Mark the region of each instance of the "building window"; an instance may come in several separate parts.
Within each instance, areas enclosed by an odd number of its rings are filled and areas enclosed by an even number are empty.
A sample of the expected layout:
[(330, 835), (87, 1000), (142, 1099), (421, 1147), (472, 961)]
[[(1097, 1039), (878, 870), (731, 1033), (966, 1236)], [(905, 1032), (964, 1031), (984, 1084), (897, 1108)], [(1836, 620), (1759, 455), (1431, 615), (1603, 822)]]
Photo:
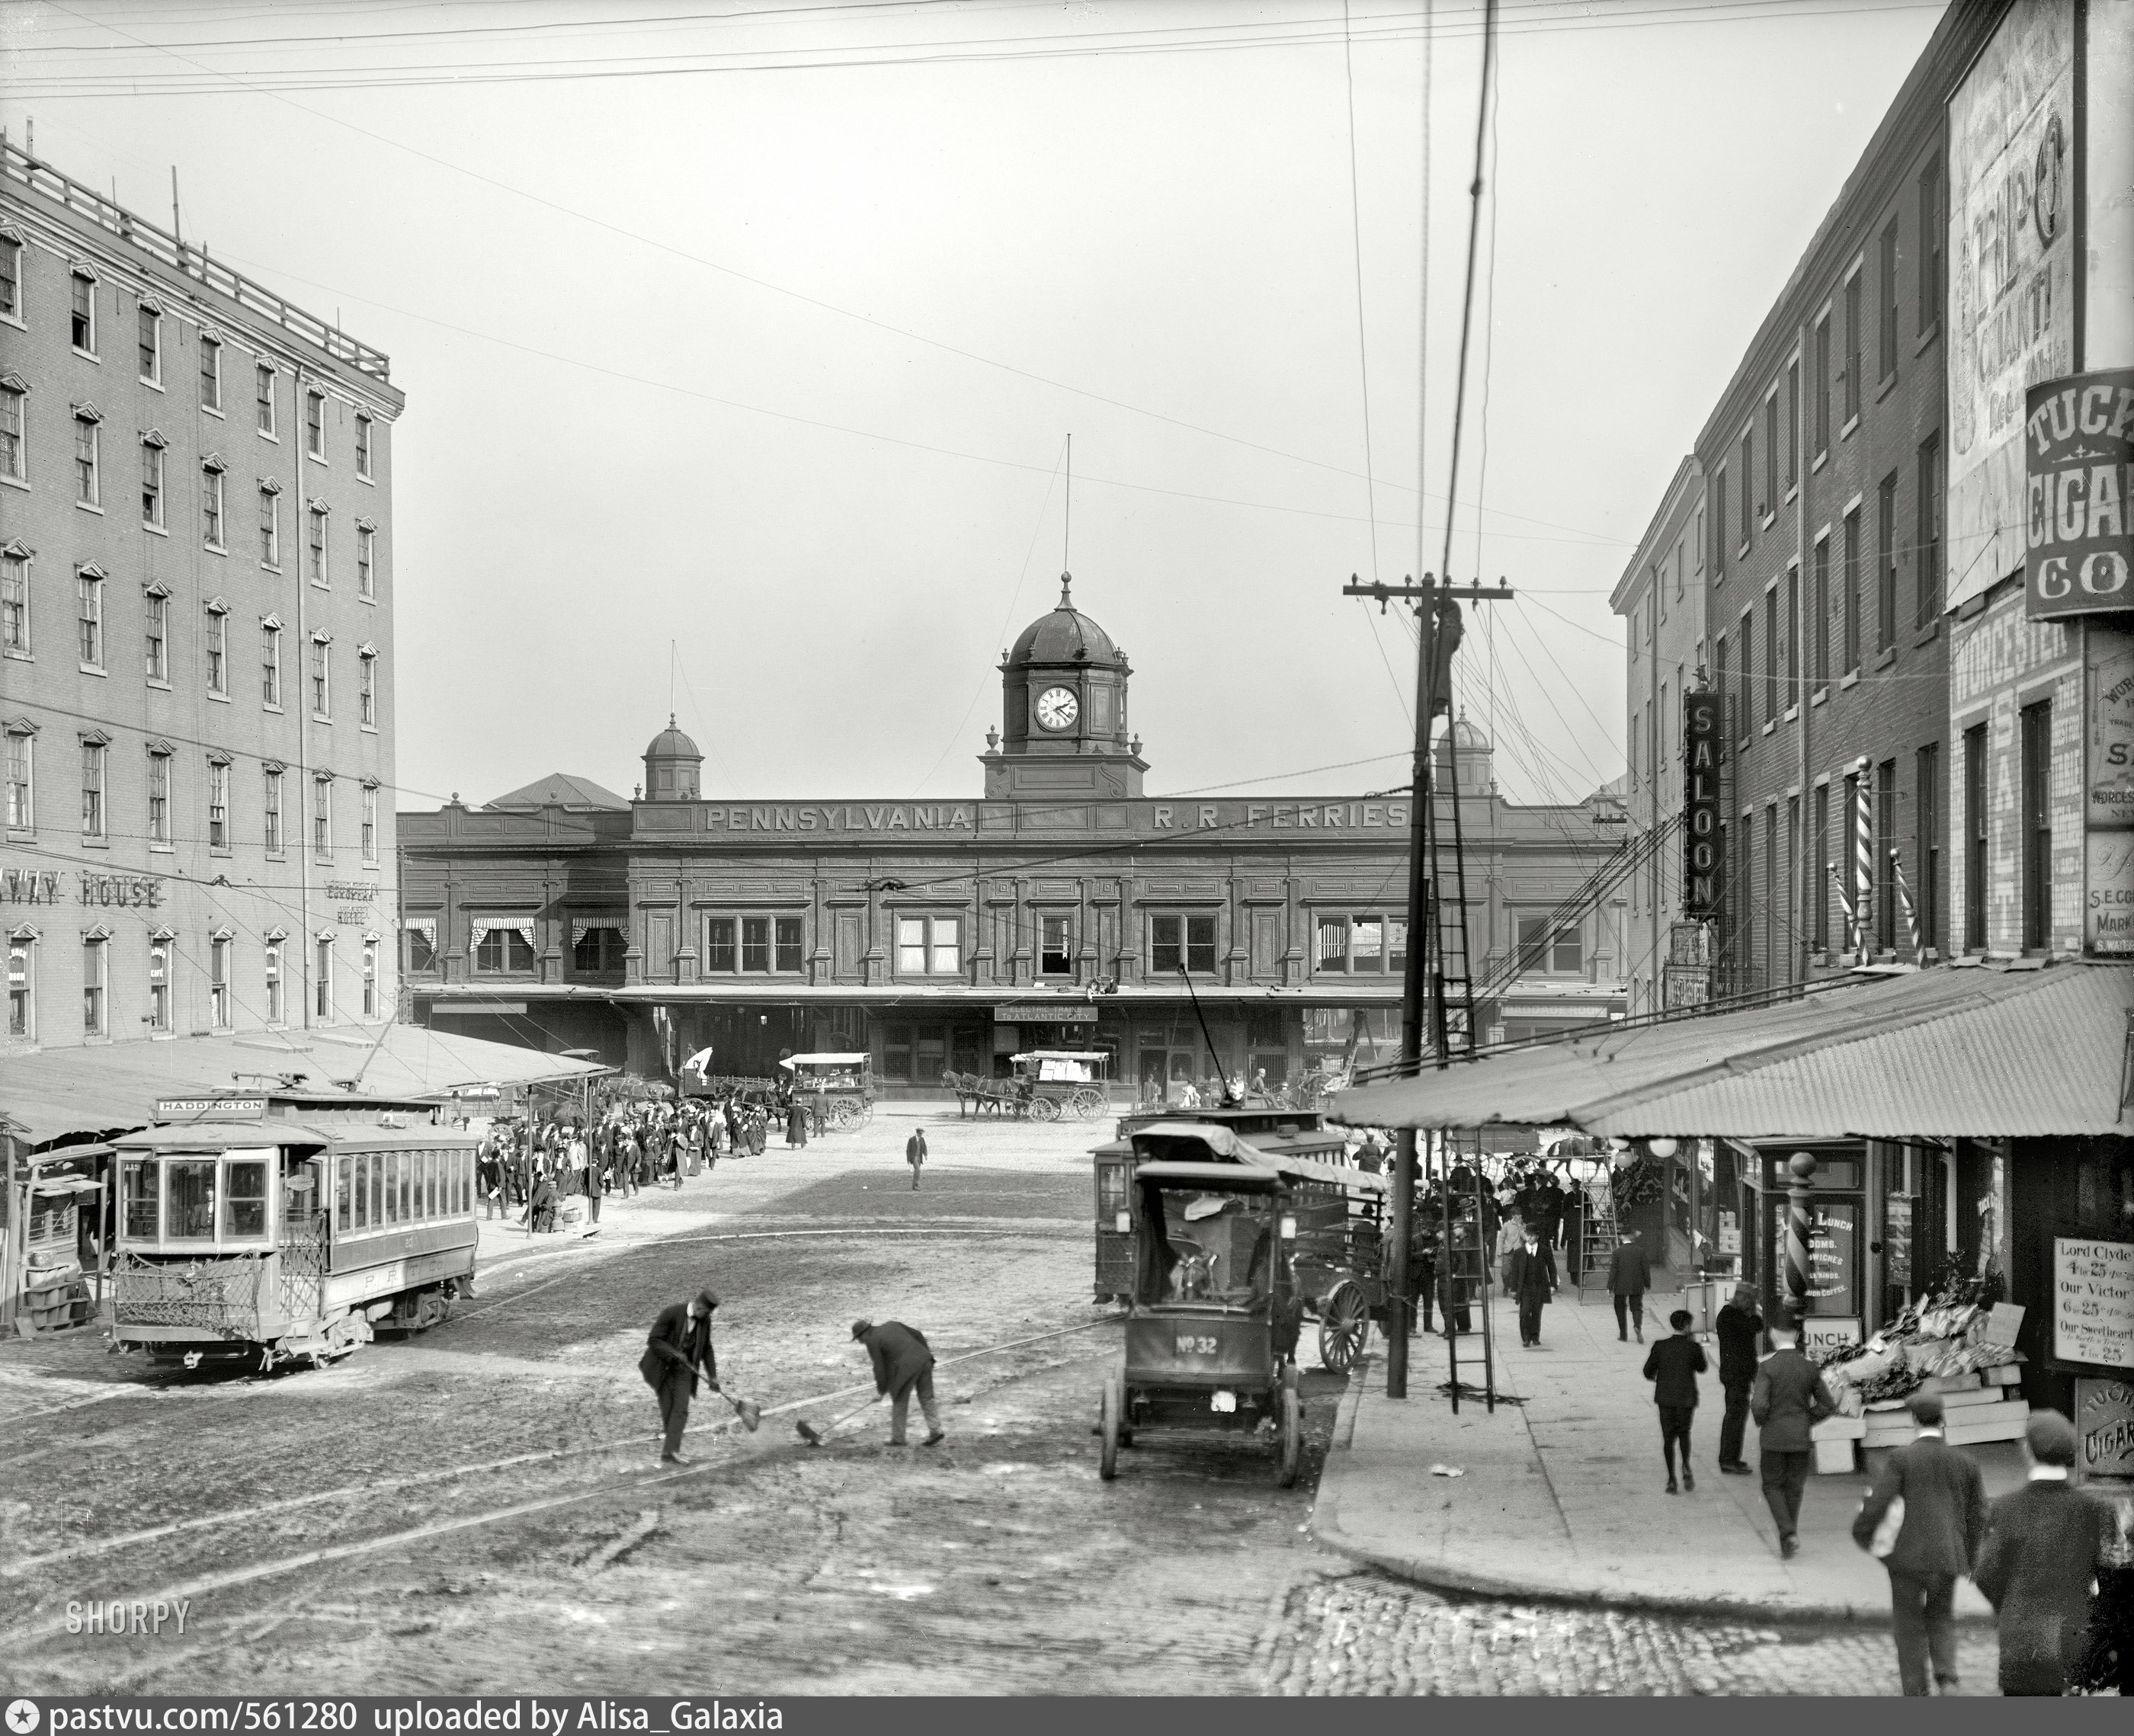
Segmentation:
[(1829, 930), (1831, 860), (1829, 855), (1829, 786), (1826, 784), (1815, 787), (1813, 808), (1813, 856), (1808, 867), (1813, 879), (1811, 944), (1818, 950), (1828, 950), (1831, 945)]
[(1724, 465), (1715, 469), (1711, 485), (1712, 497), (1711, 518), (1712, 532), (1712, 563), (1716, 583), (1723, 582), (1726, 573), (1726, 559), (1728, 475)]
[(1799, 574), (1797, 564), (1789, 564), (1784, 576), (1781, 632), (1784, 642), (1781, 649), (1783, 679), (1789, 708), (1797, 707), (1800, 702), (1803, 676), (1802, 660), (1795, 640), (1799, 610)]
[(1878, 538), (1876, 558), (1876, 602), (1879, 650), (1888, 650), (1895, 645), (1896, 635), (1897, 602), (1896, 546), (1895, 534), (1896, 514), (1897, 479), (1894, 472), (1882, 481), (1878, 489)]
[(9, 938), (7, 966), (7, 1030), (10, 1038), (26, 1040), (34, 1039), (36, 1031), (34, 1009), (33, 938), (19, 933)]
[(1789, 493), (1796, 486), (1798, 477), (1798, 469), (1801, 364), (1797, 356), (1789, 363), (1787, 370), (1784, 432), (1784, 452), (1785, 482)]
[(89, 573), (78, 574), (78, 646), (80, 663), (89, 668), (101, 669), (103, 663), (103, 600), (104, 580)]
[(1755, 637), (1753, 612), (1745, 610), (1739, 620), (1736, 631), (1741, 697), (1738, 707), (1738, 740), (1745, 748), (1749, 742), (1755, 726), (1752, 680), (1755, 664), (1753, 653)]
[(1898, 224), (1894, 217), (1883, 230), (1880, 238), (1879, 378), (1885, 381), (1895, 376), (1898, 365), (1899, 305), (1897, 283), (1898, 262)]
[(210, 941), (210, 1016), (212, 1027), (225, 1030), (233, 1025), (230, 986), (232, 942), (226, 938), (217, 937)]
[(282, 794), (283, 774), (280, 769), (270, 768), (264, 771), (263, 793), (263, 846), (268, 854), (279, 854), (283, 848)]
[(281, 653), (282, 629), (276, 625), (263, 625), (261, 631), (261, 661), (263, 704), (268, 708), (279, 708), (281, 702)]
[(220, 409), (220, 366), (221, 343), (215, 338), (202, 335), (199, 341), (200, 403), (203, 409), (219, 412)]
[(208, 548), (220, 550), (224, 547), (224, 476), (220, 470), (210, 466), (202, 468), (202, 516), (204, 543)]
[(84, 1034), (91, 1038), (108, 1035), (107, 976), (107, 942), (100, 938), (85, 940), (83, 949), (83, 991)]
[(369, 1019), (376, 1017), (378, 1013), (378, 943), (367, 938), (363, 943), (361, 1004), (363, 1018)]
[(1832, 358), (1830, 318), (1827, 312), (1818, 319), (1814, 328), (1813, 437), (1815, 456), (1819, 459), (1827, 453), (1830, 441), (1830, 388)]
[(321, 937), (316, 941), (314, 1016), (321, 1022), (330, 1021), (332, 1013), (333, 949), (331, 938)]
[(305, 420), (306, 430), (306, 450), (308, 456), (323, 461), (326, 456), (323, 418), (324, 395), (316, 391), (308, 389), (306, 393)]
[(1740, 542), (1745, 552), (1750, 544), (1754, 519), (1753, 485), (1753, 430), (1745, 430), (1741, 435), (1740, 446), (1741, 490), (1740, 509)]
[[(580, 929), (572, 948), (572, 968), (575, 974), (586, 975), (620, 973), (624, 969), (626, 943), (623, 928), (619, 925), (590, 925)], [(415, 944), (410, 947), (411, 962), (417, 945), (427, 947), (428, 939), (418, 930), (409, 930)], [(413, 968), (428, 968), (427, 965), (413, 965)]]
[(75, 419), (75, 457), (78, 504), (95, 507), (99, 502), (99, 449), (98, 422), (91, 417), (79, 415)]
[(365, 784), (362, 788), (360, 837), (361, 861), (365, 864), (374, 865), (378, 861), (378, 791), (375, 785)]
[(106, 836), (105, 795), (106, 746), (102, 741), (89, 740), (82, 743), (82, 832), (86, 837), (101, 838)]
[(1942, 844), (1940, 808), (1942, 795), (1938, 743), (1918, 749), (1917, 762), (1915, 870), (1918, 884), (1914, 893), (1922, 948), (1938, 948), (1940, 943), (1940, 901)]
[(1170, 976), (1180, 972), (1207, 973), (1215, 970), (1217, 931), (1214, 914), (1156, 914), (1150, 917), (1150, 968), (1154, 976)]
[(332, 779), (328, 776), (316, 776), (314, 779), (314, 799), (312, 817), (314, 854), (320, 857), (329, 856), (332, 846)]
[(1920, 268), (1917, 287), (1919, 331), (1924, 334), (1938, 324), (1943, 291), (1943, 272), (1944, 215), (1942, 204), (1941, 164), (1938, 155), (1929, 161), (1918, 183), (1918, 209), (1920, 234)]
[(163, 484), (164, 480), (164, 455), (162, 448), (152, 441), (144, 441), (142, 445), (142, 521), (145, 526), (160, 528), (164, 525)]
[(374, 531), (371, 527), (359, 523), (355, 533), (355, 557), (360, 596), (366, 598), (374, 596)]
[(94, 287), (93, 280), (77, 272), (71, 277), (70, 340), (74, 349), (85, 354), (95, 354), (95, 320)]
[(312, 714), (321, 720), (330, 718), (330, 645), (328, 640), (315, 637), (312, 641), (311, 678)]
[(34, 784), (34, 736), (25, 729), (9, 732), (6, 738), (6, 823), (8, 829), (25, 832), (35, 830)]
[(1712, 685), (1720, 714), (1720, 754), (1723, 760), (1731, 732), (1729, 727), (1730, 699), (1727, 668), (1728, 637), (1721, 632), (1715, 637), (1713, 646)]
[(205, 667), (207, 690), (210, 694), (226, 697), (228, 692), (227, 615), (220, 610), (210, 610), (207, 615), (205, 633)]
[(359, 722), (364, 727), (374, 727), (376, 724), (375, 669), (377, 658), (374, 653), (364, 653), (359, 656)]
[(1895, 948), (1897, 903), (1895, 890), (1895, 859), (1894, 856), (1895, 833), (1895, 760), (1882, 760), (1875, 769), (1873, 862), (1876, 886), (1876, 946), (1887, 952)]
[(1583, 972), (1582, 935), (1576, 926), (1557, 926), (1547, 914), (1522, 914), (1516, 917), (1515, 932), (1519, 972), (1539, 972), (1553, 975), (1581, 975)]
[(279, 570), (278, 511), (278, 494), (276, 489), (263, 484), (258, 490), (259, 552), (260, 563), (268, 569)]
[(1843, 295), (1846, 350), (1844, 373), (1843, 414), (1848, 427), (1859, 416), (1861, 406), (1861, 377), (1863, 365), (1862, 295), (1861, 274), (1856, 271), (1846, 282)]
[(1915, 555), (1917, 569), (1915, 625), (1923, 629), (1937, 618), (1942, 607), (1942, 494), (1938, 437), (1936, 434), (1921, 444), (1918, 451)]
[(1316, 970), (1321, 973), (1367, 974), (1403, 973), (1406, 967), (1406, 921), (1374, 914), (1353, 916), (1321, 916), (1316, 920)]
[(309, 509), (307, 553), (307, 577), (312, 585), (325, 586), (328, 582), (326, 564), (326, 512), (322, 505), (315, 504)]
[(2049, 947), (2052, 932), (2052, 838), (2050, 797), (2052, 706), (2050, 700), (2024, 707), (2021, 713), (2021, 769), (2020, 819), (2021, 944), (2026, 951)]
[(1861, 539), (1859, 510), (1856, 507), (1847, 512), (1843, 520), (1842, 576), (1843, 580), (1842, 639), (1844, 673), (1856, 673), (1861, 664)]
[(1987, 944), (1987, 726), (1981, 723), (1963, 733), (1963, 857), (1964, 889), (1963, 949), (1967, 952), (1982, 952)]
[(528, 973), (534, 968), (535, 953), (530, 936), (519, 927), (501, 923), (488, 926), (475, 944), (474, 968), (482, 973)]
[(16, 481), (26, 480), (26, 447), (24, 436), (24, 419), (27, 393), (13, 386), (0, 386), (0, 475)]
[(144, 596), (144, 662), (146, 678), (152, 683), (166, 683), (168, 679), (167, 638), (168, 634), (168, 598), (161, 591), (151, 591)]
[(262, 435), (272, 438), (276, 436), (276, 415), (274, 390), (275, 371), (271, 365), (263, 362), (255, 364), (255, 399), (257, 430)]
[(212, 850), (226, 850), (229, 846), (231, 837), (229, 821), (229, 764), (226, 760), (211, 760), (208, 764), (208, 842)]
[(270, 941), (266, 946), (264, 957), (265, 1022), (272, 1027), (283, 1023), (282, 997), (282, 948), (279, 942)]
[(148, 763), (148, 834), (151, 843), (168, 844), (171, 840), (170, 814), (170, 755), (164, 752), (151, 752)]
[(139, 360), (139, 378), (147, 383), (161, 383), (161, 317), (156, 311), (146, 305), (141, 305), (137, 311)]
[(1070, 921), (1067, 916), (1049, 914), (1040, 917), (1040, 945), (1038, 970), (1040, 975), (1062, 976), (1071, 974), (1074, 968), (1070, 941)]
[(1779, 472), (1780, 441), (1779, 401), (1775, 391), (1767, 398), (1765, 406), (1765, 499), (1763, 504), (1763, 514), (1767, 517), (1774, 514), (1779, 503)]
[(29, 562), (26, 555), (8, 552), (0, 555), (0, 650), (27, 657), (31, 649), (31, 627)]
[(357, 476), (366, 480), (372, 478), (372, 417), (359, 412), (355, 418), (355, 465)]
[(22, 316), (22, 244), (9, 237), (0, 236), (0, 316), (18, 321)]
[(171, 1028), (171, 1015), (170, 944), (167, 940), (152, 939), (148, 946), (147, 965), (148, 1014), (146, 1021), (152, 1033), (168, 1034)]
[(1781, 708), (1780, 653), (1781, 644), (1779, 596), (1775, 586), (1765, 593), (1764, 664), (1763, 677), (1765, 722), (1776, 722)]
[(897, 972), (900, 975), (958, 976), (961, 968), (961, 918), (954, 916), (913, 916), (900, 914), (896, 919)]
[(1830, 679), (1829, 653), (1832, 634), (1831, 556), (1830, 539), (1826, 534), (1817, 540), (1813, 553), (1812, 678), (1816, 686), (1826, 685)]

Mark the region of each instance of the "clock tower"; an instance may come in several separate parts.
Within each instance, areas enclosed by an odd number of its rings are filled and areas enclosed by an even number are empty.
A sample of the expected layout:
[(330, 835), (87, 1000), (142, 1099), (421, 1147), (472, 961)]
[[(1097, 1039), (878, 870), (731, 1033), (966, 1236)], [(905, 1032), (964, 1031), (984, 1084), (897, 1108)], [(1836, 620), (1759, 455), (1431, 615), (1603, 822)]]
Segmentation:
[(1141, 796), (1146, 765), (1129, 731), (1127, 712), (1129, 667), (1125, 656), (1098, 624), (1074, 608), (1070, 575), (1063, 574), (1061, 597), (1055, 608), (1026, 629), (1001, 663), (1003, 691), (1002, 729), (988, 734), (988, 752), (980, 758), (985, 769), (985, 796), (990, 799), (1116, 799)]

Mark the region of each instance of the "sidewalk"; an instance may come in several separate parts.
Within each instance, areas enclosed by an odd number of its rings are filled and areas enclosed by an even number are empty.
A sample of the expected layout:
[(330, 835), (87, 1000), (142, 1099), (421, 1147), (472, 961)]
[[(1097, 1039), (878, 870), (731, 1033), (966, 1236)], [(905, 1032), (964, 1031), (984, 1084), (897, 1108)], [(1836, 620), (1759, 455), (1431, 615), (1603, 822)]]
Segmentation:
[[(1696, 1492), (1667, 1496), (1656, 1414), (1641, 1373), (1646, 1347), (1619, 1342), (1605, 1296), (1580, 1304), (1571, 1292), (1546, 1309), (1541, 1350), (1520, 1348), (1515, 1309), (1500, 1302), (1494, 1315), (1498, 1394), (1523, 1399), (1487, 1414), (1481, 1399), (1464, 1396), (1456, 1418), (1437, 1386), (1446, 1377), (1443, 1338), (1419, 1335), (1412, 1341), (1408, 1400), (1385, 1397), (1382, 1343), (1352, 1377), (1317, 1494), (1312, 1528), (1320, 1541), (1341, 1553), (1439, 1589), (1697, 1613), (1752, 1613), (1766, 1619), (1841, 1618), (1886, 1625), (1890, 1615), (1886, 1572), (1849, 1535), (1868, 1480), (1859, 1475), (1810, 1476), (1801, 1515), (1799, 1555), (1784, 1562), (1757, 1477), (1721, 1476), (1716, 1459), (1722, 1401), (1716, 1377), (1706, 1377), (1694, 1436)], [(2024, 1474), (2016, 1449), (2002, 1445), (1976, 1450), (1992, 1497), (2019, 1485)], [(1460, 1339), (1462, 1383), (1481, 1386), (1480, 1331)], [(1965, 1579), (1957, 1591), (1958, 1619), (1991, 1619), (1984, 1598)], [(1460, 1468), (1458, 1478), (1429, 1475), (1433, 1463)], [(1753, 1421), (1745, 1450), (1756, 1460)], [(1657, 1333), (1649, 1306), (1647, 1342)]]

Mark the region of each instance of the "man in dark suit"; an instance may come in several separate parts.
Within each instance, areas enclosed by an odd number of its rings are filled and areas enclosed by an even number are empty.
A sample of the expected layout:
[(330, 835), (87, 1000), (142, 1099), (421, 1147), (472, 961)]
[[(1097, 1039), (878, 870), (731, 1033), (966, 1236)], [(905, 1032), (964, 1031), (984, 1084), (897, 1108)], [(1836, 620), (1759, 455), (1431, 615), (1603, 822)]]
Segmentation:
[(1987, 1505), (1982, 1473), (1968, 1456), (1947, 1444), (1943, 1433), (1943, 1405), (1938, 1395), (1920, 1392), (1909, 1401), (1917, 1431), (1913, 1441), (1895, 1452), (1864, 1501), (1852, 1527), (1855, 1541), (1869, 1549), (1894, 1500), (1905, 1502), (1899, 1532), (1884, 1558), (1891, 1587), (1894, 1633), (1903, 1694), (1912, 1698), (1927, 1695), (1929, 1661), (1937, 1688), (1946, 1695), (1958, 1685), (1953, 1603), (1956, 1579), (1971, 1572), (1987, 1531)]
[(1673, 1335), (1653, 1345), (1643, 1369), (1644, 1378), (1655, 1383), (1654, 1396), (1662, 1428), (1663, 1455), (1668, 1468), (1667, 1493), (1678, 1493), (1675, 1455), (1678, 1442), (1681, 1451), (1681, 1487), (1693, 1492), (1695, 1487), (1691, 1454), (1691, 1428), (1698, 1400), (1697, 1377), (1708, 1368), (1704, 1352), (1692, 1333), (1694, 1316), (1687, 1309), (1676, 1309), (1669, 1317)]
[(687, 1465), (679, 1450), (700, 1367), (712, 1391), (720, 1390), (711, 1335), (712, 1315), (720, 1300), (707, 1288), (687, 1304), (674, 1303), (664, 1309), (655, 1320), (640, 1362), (640, 1372), (658, 1396), (664, 1435), (662, 1464)]
[(1556, 1271), (1552, 1252), (1540, 1244), (1536, 1229), (1530, 1224), (1525, 1231), (1523, 1244), (1506, 1256), (1505, 1285), (1518, 1305), (1522, 1348), (1538, 1348), (1542, 1309), (1552, 1299), (1556, 1286)]
[(854, 1322), (851, 1335), (867, 1348), (875, 1376), (878, 1395), (888, 1395), (891, 1400), (891, 1445), (905, 1445), (909, 1401), (915, 1393), (929, 1431), (922, 1444), (934, 1446), (944, 1438), (934, 1400), (932, 1377), (935, 1359), (923, 1333), (896, 1320), (876, 1324), (864, 1319)]
[(1751, 1469), (1742, 1456), (1750, 1395), (1756, 1372), (1758, 1345), (1762, 1327), (1751, 1286), (1739, 1285), (1731, 1301), (1719, 1310), (1716, 1322), (1718, 1351), (1718, 1372), (1725, 1401), (1718, 1454), (1721, 1471), (1728, 1474), (1749, 1474)]
[(2082, 1661), (2092, 1614), (2093, 1587), (2117, 1541), (2117, 1521), (2108, 1507), (2069, 1483), (2078, 1439), (2073, 1425), (2057, 1411), (2040, 1410), (2027, 1420), (2025, 1444), (2030, 1466), (2025, 1486), (1992, 1503), (1987, 1536), (1972, 1577), (1996, 1611), (2000, 1647), (1999, 1684), (2004, 1695), (2054, 1695), (2066, 1693)]
[(1757, 1372), (1752, 1384), (1749, 1408), (1759, 1430), (1761, 1488), (1778, 1531), (1782, 1557), (1791, 1560), (1798, 1552), (1798, 1522), (1800, 1505), (1813, 1457), (1812, 1425), (1834, 1413), (1837, 1407), (1816, 1364), (1796, 1348), (1798, 1324), (1789, 1319), (1772, 1324), (1768, 1330), (1774, 1350)]
[(1627, 1341), (1630, 1324), (1634, 1322), (1638, 1342), (1642, 1344), (1643, 1300), (1650, 1285), (1650, 1261), (1635, 1232), (1625, 1229), (1621, 1232), (1620, 1245), (1610, 1253), (1608, 1282), (1619, 1329), (1619, 1341)]

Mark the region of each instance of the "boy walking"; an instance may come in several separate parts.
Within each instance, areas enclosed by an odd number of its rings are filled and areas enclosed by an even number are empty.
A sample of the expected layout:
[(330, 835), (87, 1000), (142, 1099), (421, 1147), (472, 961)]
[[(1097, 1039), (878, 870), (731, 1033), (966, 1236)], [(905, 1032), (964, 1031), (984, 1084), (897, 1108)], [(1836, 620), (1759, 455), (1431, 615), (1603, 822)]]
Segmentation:
[(905, 1157), (911, 1173), (911, 1189), (919, 1190), (921, 1170), (928, 1155), (927, 1144), (923, 1128), (915, 1129), (907, 1141)]
[(1666, 1493), (1678, 1492), (1675, 1454), (1678, 1444), (1681, 1455), (1680, 1487), (1693, 1492), (1695, 1485), (1691, 1453), (1691, 1430), (1698, 1399), (1697, 1376), (1707, 1369), (1705, 1353), (1691, 1333), (1694, 1318), (1687, 1309), (1677, 1309), (1668, 1317), (1673, 1335), (1652, 1345), (1644, 1367), (1644, 1378), (1654, 1383), (1668, 1477)]

